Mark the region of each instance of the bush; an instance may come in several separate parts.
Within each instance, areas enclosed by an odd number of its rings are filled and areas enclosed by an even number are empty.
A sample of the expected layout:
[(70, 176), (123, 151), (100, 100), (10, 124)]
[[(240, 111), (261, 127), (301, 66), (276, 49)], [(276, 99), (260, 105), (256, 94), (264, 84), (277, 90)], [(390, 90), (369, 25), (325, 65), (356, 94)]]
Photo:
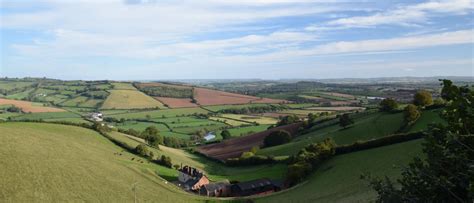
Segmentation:
[(416, 121), (421, 115), (420, 111), (418, 110), (417, 106), (413, 105), (414, 104), (410, 104), (406, 106), (404, 110), (404, 119), (407, 124), (410, 125)]
[(280, 131), (276, 131), (272, 132), (264, 138), (264, 145), (265, 147), (269, 147), (284, 144), (290, 142), (292, 137), (291, 136), (289, 132), (282, 130), (278, 130)]
[(147, 145), (141, 144), (140, 144), (136, 146), (135, 149), (135, 153), (145, 157), (148, 157), (149, 156), (149, 152), (147, 147), (145, 146)]
[(420, 90), (422, 91), (418, 91), (414, 96), (414, 101), (412, 102), (416, 105), (422, 107), (429, 106), (434, 103), (433, 102), (431, 93), (425, 90)]

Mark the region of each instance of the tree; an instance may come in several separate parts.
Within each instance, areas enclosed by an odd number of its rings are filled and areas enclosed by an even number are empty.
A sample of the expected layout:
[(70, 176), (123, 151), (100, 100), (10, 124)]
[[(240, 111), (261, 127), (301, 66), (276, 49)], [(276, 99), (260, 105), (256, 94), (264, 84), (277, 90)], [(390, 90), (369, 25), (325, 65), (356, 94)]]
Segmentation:
[(346, 113), (346, 114), (341, 115), (339, 118), (339, 125), (344, 128), (345, 128), (350, 125), (354, 123), (353, 119), (349, 116), (350, 115)]
[(146, 145), (142, 144), (140, 144), (136, 146), (135, 151), (138, 154), (142, 156), (147, 156), (149, 155), (148, 148), (147, 149)]
[(289, 132), (282, 130), (278, 130), (280, 131), (276, 131), (272, 132), (264, 138), (264, 145), (265, 147), (269, 147), (283, 144), (287, 143), (291, 141), (291, 136)]
[(222, 131), (221, 134), (222, 138), (225, 140), (231, 138), (231, 136), (230, 132), (226, 129)]
[(149, 126), (142, 132), (142, 136), (148, 144), (152, 146), (159, 147), (159, 145), (164, 143), (163, 137), (159, 135), (159, 133), (158, 129), (154, 126)]
[(172, 166), (176, 169), (174, 170), (176, 170), (180, 169), (180, 165), (178, 164), (176, 164)]
[(413, 103), (418, 106), (423, 107), (431, 105), (433, 102), (433, 101), (431, 93), (425, 90), (420, 90), (422, 91), (418, 91), (414, 96), (414, 100)]
[(394, 99), (390, 98), (386, 98), (381, 101), (379, 105), (381, 107), (379, 107), (381, 111), (390, 112), (396, 110), (398, 108), (398, 104)]
[(447, 125), (440, 124), (432, 125), (424, 138), (423, 151), (425, 154), (424, 159), (416, 158), (406, 167), (402, 169), (402, 177), (395, 182), (401, 187), (394, 187), (395, 183), (387, 177), (383, 178), (373, 178), (368, 175), (362, 177), (368, 178), (369, 182), (373, 189), (377, 191), (378, 195), (378, 202), (471, 202), (474, 197), (474, 170), (472, 170), (474, 153), (474, 138), (472, 134), (474, 131), (474, 114), (472, 113), (474, 108), (474, 92), (467, 87), (459, 87), (452, 85), (452, 82), (448, 80), (443, 80), (442, 98), (447, 101), (447, 105), (441, 116), (446, 121)]
[(418, 107), (412, 104), (410, 104), (406, 106), (404, 110), (404, 119), (406, 123), (410, 125), (411, 124), (415, 122), (420, 116), (421, 114), (419, 110), (418, 111)]
[(294, 115), (290, 115), (282, 117), (278, 123), (277, 122), (276, 126), (282, 126), (292, 124), (300, 121), (300, 118), (298, 116)]

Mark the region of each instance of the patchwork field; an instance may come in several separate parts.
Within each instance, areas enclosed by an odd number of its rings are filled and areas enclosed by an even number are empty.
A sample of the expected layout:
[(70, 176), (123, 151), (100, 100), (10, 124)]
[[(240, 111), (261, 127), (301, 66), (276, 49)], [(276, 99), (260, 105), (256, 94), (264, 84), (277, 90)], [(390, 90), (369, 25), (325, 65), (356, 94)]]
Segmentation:
[(107, 98), (103, 104), (101, 108), (104, 109), (133, 109), (154, 108), (165, 108), (165, 106), (160, 102), (148, 96), (141, 92), (134, 90), (110, 90), (110, 94)]
[(198, 107), (194, 108), (189, 108), (169, 109), (157, 110), (147, 111), (143, 111), (127, 113), (119, 113), (111, 115), (109, 116), (118, 119), (122, 118), (127, 119), (142, 119), (147, 117), (147, 115), (151, 118), (159, 118), (178, 117), (182, 117), (189, 116), (195, 114), (206, 114), (209, 112), (208, 111)]
[(233, 158), (238, 157), (244, 152), (249, 151), (252, 147), (257, 146), (261, 147), (263, 143), (264, 138), (273, 131), (284, 130), (288, 131), (292, 135), (296, 135), (298, 128), (303, 124), (301, 123), (289, 124), (291, 125), (282, 126), (270, 129), (269, 130), (242, 137), (232, 138), (234, 139), (225, 140), (219, 143), (206, 145), (196, 148), (198, 152), (206, 156), (221, 160), (225, 160), (229, 158)]
[(376, 194), (368, 185), (365, 181), (360, 179), (360, 175), (364, 173), (369, 173), (375, 176), (387, 176), (393, 178), (399, 177), (401, 172), (400, 168), (407, 165), (415, 156), (421, 156), (421, 146), (422, 140), (411, 141), (387, 146), (337, 156), (325, 162), (315, 171), (310, 176), (307, 181), (294, 188), (264, 197), (255, 199), (258, 202), (350, 202), (370, 202), (375, 200)]
[(20, 108), (25, 112), (37, 113), (40, 112), (64, 112), (65, 110), (57, 108), (51, 107), (46, 107), (39, 103), (34, 103), (32, 102), (15, 100), (7, 99), (0, 98), (0, 105), (10, 104), (16, 106)]
[(219, 122), (225, 123), (229, 125), (234, 127), (238, 126), (249, 125), (249, 123), (247, 122), (243, 122), (238, 120), (226, 118), (220, 117), (209, 117), (210, 120), (213, 120)]
[(164, 104), (171, 108), (178, 108), (193, 107), (197, 107), (198, 105), (194, 103), (193, 104), (191, 99), (181, 98), (162, 97), (153, 97), (158, 100)]
[(94, 131), (82, 128), (62, 125), (33, 123), (1, 123), (0, 128), (0, 164), (3, 168), (0, 172), (0, 199), (7, 202), (64, 202), (71, 201), (134, 202), (134, 194), (131, 189), (133, 184), (138, 184), (137, 200), (143, 202), (161, 200), (167, 202), (192, 202), (204, 198), (183, 192), (157, 175), (175, 175), (175, 171), (155, 164), (149, 163), (141, 158), (126, 152)]
[[(251, 180), (264, 177), (275, 179), (283, 179), (286, 172), (286, 165), (282, 164), (263, 165), (244, 167), (229, 167), (214, 161), (209, 160), (205, 158), (188, 152), (181, 149), (170, 148), (165, 146), (160, 146), (160, 149), (150, 148), (154, 153), (156, 155), (163, 155), (171, 157), (173, 164), (180, 164), (192, 166), (201, 170), (213, 181), (231, 180), (242, 181)], [(111, 134), (114, 138), (127, 143), (133, 147), (143, 142), (137, 139), (118, 132), (112, 132)], [(170, 179), (176, 179), (177, 174), (170, 174)]]

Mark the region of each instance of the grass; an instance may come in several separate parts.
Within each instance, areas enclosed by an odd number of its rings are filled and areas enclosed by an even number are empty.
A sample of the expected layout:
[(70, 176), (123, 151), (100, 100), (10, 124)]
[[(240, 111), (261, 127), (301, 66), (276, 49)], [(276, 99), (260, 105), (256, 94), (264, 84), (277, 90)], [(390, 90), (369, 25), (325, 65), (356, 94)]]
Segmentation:
[(328, 126), (300, 136), (296, 138), (291, 142), (286, 144), (263, 149), (258, 152), (260, 154), (280, 156), (296, 154), (300, 149), (308, 144), (324, 140), (325, 138), (332, 137), (337, 145), (350, 144), (358, 141), (362, 141), (385, 136), (395, 133), (403, 124), (402, 113), (382, 113), (378, 112), (356, 119), (355, 124), (345, 130), (338, 125)]
[(148, 96), (141, 92), (134, 90), (110, 90), (110, 94), (104, 102), (101, 108), (104, 109), (132, 109), (155, 108), (165, 108), (165, 106), (160, 102), (151, 97)]
[(159, 110), (145, 111), (128, 113), (124, 113), (116, 114), (108, 116), (109, 117), (130, 119), (143, 119), (147, 117), (147, 114), (151, 118), (162, 118), (175, 117), (182, 116), (182, 117), (194, 114), (206, 114), (209, 112), (201, 108), (198, 107), (194, 108), (190, 108), (168, 109)]
[(80, 107), (91, 108), (95, 108), (99, 106), (103, 101), (103, 100), (94, 99), (90, 99), (87, 97), (81, 96), (79, 96), (72, 99), (66, 101), (60, 104), (61, 106)]
[(413, 126), (410, 127), (409, 131), (412, 132), (428, 129), (429, 124), (436, 123), (445, 123), (445, 122), (440, 116), (441, 111), (442, 110), (439, 109), (435, 110), (423, 111), (421, 116), (420, 117)]
[(399, 177), (401, 172), (400, 167), (405, 166), (413, 157), (421, 155), (421, 139), (407, 142), (358, 152), (337, 156), (325, 162), (309, 177), (307, 182), (292, 189), (261, 198), (256, 199), (256, 202), (354, 202), (372, 202), (377, 195), (368, 185), (365, 181), (360, 179), (360, 175), (364, 173), (370, 173), (375, 176), (387, 176), (391, 178)]
[(0, 128), (0, 164), (2, 168), (0, 175), (0, 200), (8, 202), (71, 202), (79, 201), (94, 202), (134, 202), (134, 194), (131, 188), (134, 183), (138, 185), (137, 198), (139, 202), (192, 202), (205, 198), (186, 193), (168, 183), (157, 175), (169, 176), (174, 175), (175, 171), (155, 164), (149, 163), (141, 158), (126, 152), (94, 131), (83, 128), (62, 125), (34, 123), (1, 123)]
[[(225, 179), (230, 180), (245, 181), (265, 177), (276, 179), (282, 179), (286, 172), (286, 165), (284, 164), (263, 165), (244, 167), (228, 167), (222, 164), (210, 160), (195, 154), (190, 153), (181, 149), (177, 149), (164, 146), (160, 146), (160, 150), (151, 148), (154, 152), (155, 155), (163, 155), (171, 157), (173, 164), (188, 165), (199, 169), (205, 171), (205, 174), (213, 181), (220, 181)], [(142, 142), (130, 138), (121, 133), (116, 132), (112, 132), (111, 135), (120, 140), (126, 142), (131, 146), (136, 146)]]
[[(260, 125), (256, 126), (249, 126), (239, 127), (227, 129), (230, 133), (232, 137), (237, 137), (244, 136), (250, 134), (259, 132), (267, 130), (270, 125)], [(220, 135), (221, 131), (215, 133), (218, 139), (222, 139), (222, 137)]]
[(251, 123), (266, 124), (276, 124), (278, 121), (279, 120), (274, 118), (268, 117), (256, 116), (240, 114), (222, 114), (220, 117), (233, 119)]
[(268, 106), (268, 104), (242, 104), (238, 105), (221, 105), (207, 106), (203, 107), (213, 112), (215, 112), (226, 109), (240, 109), (249, 107), (253, 107)]

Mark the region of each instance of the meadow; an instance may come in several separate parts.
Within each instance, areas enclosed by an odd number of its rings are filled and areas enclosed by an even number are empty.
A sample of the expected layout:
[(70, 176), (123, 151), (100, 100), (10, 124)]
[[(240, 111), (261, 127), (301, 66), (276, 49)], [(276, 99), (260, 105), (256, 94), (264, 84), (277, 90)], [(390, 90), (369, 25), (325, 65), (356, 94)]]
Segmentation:
[(2, 168), (0, 175), (0, 199), (7, 202), (50, 202), (83, 201), (115, 202), (119, 201), (134, 202), (134, 194), (131, 189), (133, 184), (137, 184), (137, 200), (141, 202), (161, 200), (168, 202), (193, 202), (203, 198), (182, 191), (157, 175), (174, 175), (176, 171), (151, 163), (125, 151), (94, 131), (78, 127), (52, 124), (30, 123), (0, 123), (0, 134), (0, 164)]
[(188, 116), (194, 114), (206, 114), (209, 112), (208, 111), (198, 107), (194, 108), (189, 108), (169, 109), (157, 110), (147, 111), (143, 111), (127, 113), (119, 113), (111, 115), (109, 116), (118, 119), (122, 118), (127, 119), (140, 119), (147, 118), (147, 114), (150, 118), (162, 118), (175, 117), (182, 116), (180, 117)]
[(276, 124), (278, 121), (279, 120), (271, 117), (269, 117), (257, 116), (241, 114), (221, 114), (220, 117), (225, 118), (234, 119), (240, 121), (251, 123), (266, 124)]
[(369, 202), (375, 200), (376, 194), (374, 190), (369, 187), (367, 182), (359, 178), (364, 173), (369, 173), (374, 176), (387, 176), (391, 178), (395, 178), (400, 177), (401, 171), (401, 167), (406, 166), (414, 157), (421, 156), (421, 146), (422, 140), (411, 141), (347, 154), (336, 156), (325, 162), (302, 184), (288, 190), (273, 194), (268, 196), (255, 199), (256, 202)]

